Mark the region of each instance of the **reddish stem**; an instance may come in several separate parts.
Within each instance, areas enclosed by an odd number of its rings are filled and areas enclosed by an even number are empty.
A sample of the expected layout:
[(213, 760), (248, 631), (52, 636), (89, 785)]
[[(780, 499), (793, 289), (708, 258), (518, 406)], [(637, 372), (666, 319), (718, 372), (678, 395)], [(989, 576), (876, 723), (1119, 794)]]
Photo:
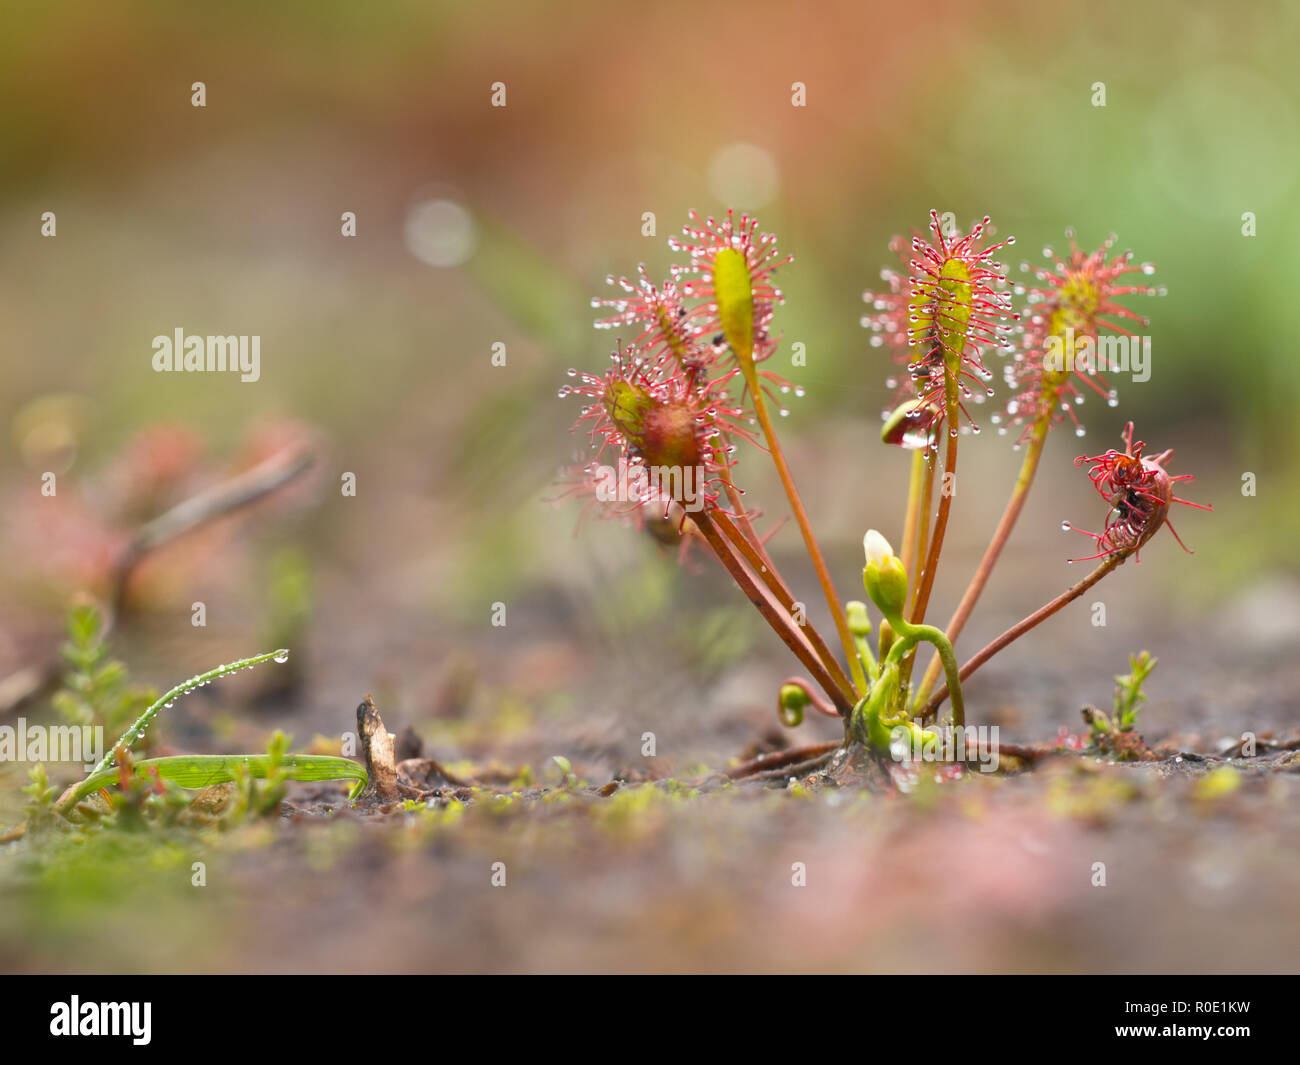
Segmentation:
[(799, 659), (826, 693), (843, 716), (850, 714), (854, 705), (827, 671), (816, 651), (801, 627), (797, 625), (769, 588), (752, 574), (742, 557), (719, 531), (708, 511), (702, 511), (691, 515), (693, 521), (733, 579), (755, 606), (768, 624)]
[(852, 672), (856, 692), (863, 693), (867, 687), (866, 678), (858, 658), (845, 614), (787, 463), (767, 410), (758, 374), (751, 359), (741, 364), (753, 401), (754, 411), (766, 438), (770, 454), (801, 532), (809, 558), (816, 573)]
[[(950, 642), (955, 644), (982, 592), (1018, 519), (1028, 495), (1042, 452), (1050, 422), (1050, 417), (1043, 417), (1034, 426), (1026, 455), (1005, 511), (980, 563), (959, 605), (944, 630)], [(941, 667), (940, 659), (935, 654), (917, 690), (916, 703), (923, 703), (938, 677)]]
[(914, 452), (910, 477), (907, 506), (904, 522), (900, 559), (913, 587), (915, 587), (912, 569), (913, 560), (919, 553), (917, 545), (918, 532), (922, 505), (922, 487), (925, 475), (926, 461), (924, 449)]
[[(771, 590), (783, 607), (793, 618), (796, 602), (790, 589), (765, 553), (760, 555), (725, 514), (714, 512), (713, 522), (739, 551), (753, 571), (759, 575)], [(821, 659), (826, 669), (847, 697), (854, 696), (854, 689), (835, 656), (815, 626), (805, 622), (803, 626), (806, 635)]]
[[(1090, 574), (1063, 593), (1006, 631), (982, 649), (959, 669), (959, 678), (963, 683), (986, 661), (1001, 650), (1076, 599), (1121, 564), (1133, 552), (1129, 549), (1112, 554)], [(923, 721), (932, 716), (949, 694), (945, 684), (926, 705), (918, 718)]]
[[(920, 584), (910, 620), (914, 624), (923, 624), (931, 593), (943, 544), (954, 492), (945, 487), (941, 488), (939, 505), (929, 549), (920, 579)], [(944, 482), (948, 481), (949, 475), (956, 475), (958, 448), (958, 434), (950, 431), (944, 464)]]
[[(735, 513), (735, 523), (761, 559), (764, 564), (773, 568), (771, 560), (761, 539), (758, 535), (744, 506), (741, 494), (732, 477), (730, 467), (723, 465), (720, 475), (729, 501)], [(724, 440), (723, 434), (719, 433), (717, 439)]]

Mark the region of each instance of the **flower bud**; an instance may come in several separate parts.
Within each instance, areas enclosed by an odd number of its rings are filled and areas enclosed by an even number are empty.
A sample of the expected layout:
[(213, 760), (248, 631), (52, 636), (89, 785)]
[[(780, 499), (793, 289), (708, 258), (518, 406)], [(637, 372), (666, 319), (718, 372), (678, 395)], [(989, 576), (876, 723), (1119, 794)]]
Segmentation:
[(894, 555), (892, 548), (886, 538), (876, 530), (872, 529), (865, 534), (863, 542), (866, 561), (868, 566), (874, 563), (878, 565), (882, 564)]
[(804, 711), (811, 701), (807, 693), (801, 686), (794, 684), (785, 684), (780, 688), (778, 712), (782, 723), (788, 727), (796, 727), (803, 721)]
[(901, 562), (894, 554), (889, 542), (876, 530), (870, 530), (864, 537), (864, 548), (866, 563), (863, 574), (864, 587), (869, 597), (897, 630), (902, 628), (902, 612), (906, 604), (908, 589), (907, 574)]
[(846, 603), (845, 608), (846, 618), (849, 630), (853, 636), (865, 639), (872, 635), (873, 629), (868, 613), (866, 605), (860, 601), (853, 600)]

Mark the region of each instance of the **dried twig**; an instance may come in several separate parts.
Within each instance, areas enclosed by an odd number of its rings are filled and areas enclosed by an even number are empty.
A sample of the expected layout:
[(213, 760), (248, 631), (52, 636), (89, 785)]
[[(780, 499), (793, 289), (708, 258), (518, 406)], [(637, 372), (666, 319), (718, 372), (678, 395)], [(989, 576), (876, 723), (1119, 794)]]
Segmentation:
[[(201, 527), (266, 497), (303, 474), (315, 462), (312, 454), (291, 449), (279, 453), (250, 469), (181, 503), (140, 528), (113, 566), (109, 609), (106, 613), (102, 636), (109, 633), (125, 610), (127, 590), (132, 574), (150, 554)], [(43, 662), (28, 665), (0, 680), (0, 718), (14, 713), (24, 705), (49, 693), (57, 683), (63, 667), (56, 653)]]
[(202, 526), (262, 499), (305, 472), (315, 461), (310, 453), (291, 454), (282, 452), (239, 475), (183, 502), (140, 528), (117, 561), (113, 569), (111, 612), (109, 622), (123, 611), (130, 577), (143, 559), (153, 552)]

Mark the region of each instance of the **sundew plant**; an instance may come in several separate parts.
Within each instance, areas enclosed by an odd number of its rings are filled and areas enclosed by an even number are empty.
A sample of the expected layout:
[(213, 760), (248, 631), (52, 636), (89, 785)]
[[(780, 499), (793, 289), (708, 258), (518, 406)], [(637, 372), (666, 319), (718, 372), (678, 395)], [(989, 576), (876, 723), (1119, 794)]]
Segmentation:
[[(1048, 434), (1059, 425), (1083, 436), (1077, 408), (1089, 394), (1114, 407), (1120, 399), (1103, 374), (1116, 352), (1139, 352), (1150, 341), (1132, 331), (1148, 322), (1129, 301), (1162, 293), (1147, 282), (1155, 267), (1114, 250), (1115, 236), (1086, 253), (1070, 232), (1065, 255), (1044, 248), (1048, 268), (1021, 266), (1023, 281), (1013, 284), (1002, 261), (1015, 239), (994, 240), (987, 216), (964, 232), (932, 210), (927, 230), (890, 243), (899, 264), (881, 271), (881, 286), (864, 293), (869, 346), (886, 350), (897, 367), (887, 383), (898, 395), (883, 415), (882, 444), (911, 452), (909, 489), (898, 513), (879, 515), (878, 527), (897, 529), (893, 542), (875, 527), (865, 532), (862, 580), (868, 602), (842, 598), (797, 487), (772, 415), (800, 388), (768, 368), (779, 344), (776, 319), (783, 298), (774, 276), (793, 261), (752, 217), (729, 211), (721, 219), (691, 217), (680, 238), (668, 242), (681, 259), (659, 284), (641, 267), (635, 279), (610, 277), (614, 295), (593, 300), (599, 327), (616, 331), (618, 343), (604, 374), (568, 371), (575, 381), (559, 391), (583, 402), (574, 429), (590, 443), (590, 462), (566, 472), (570, 492), (599, 513), (637, 524), (660, 523), (679, 537), (683, 552), (696, 545), (715, 557), (804, 670), (781, 685), (776, 700), (782, 721), (798, 726), (808, 707), (843, 721), (843, 749), (859, 762), (901, 757), (971, 722), (961, 685), (985, 662), (1073, 601), (1140, 551), (1168, 521), (1173, 503), (1209, 510), (1174, 493), (1191, 475), (1169, 473), (1170, 449), (1152, 454), (1128, 423), (1122, 449), (1077, 457), (1100, 498), (1097, 531), (1080, 530), (1091, 542), (1077, 560), (1097, 563), (1086, 576), (961, 662), (954, 647), (992, 574), (1032, 488)], [(951, 617), (941, 626), (927, 615), (941, 571), (961, 453), (982, 430), (970, 408), (995, 396), (999, 365), (1007, 397), (988, 422), (1024, 456), (1003, 514)], [(835, 627), (824, 634), (808, 621), (757, 528), (760, 511), (745, 491), (745, 465), (771, 460)]]

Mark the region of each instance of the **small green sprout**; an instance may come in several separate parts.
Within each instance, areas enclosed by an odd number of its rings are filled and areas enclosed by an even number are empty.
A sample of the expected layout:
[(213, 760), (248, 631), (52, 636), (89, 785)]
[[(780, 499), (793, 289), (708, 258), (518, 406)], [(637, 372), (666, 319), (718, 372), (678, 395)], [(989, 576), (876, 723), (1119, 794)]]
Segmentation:
[(561, 755), (553, 755), (552, 761), (561, 773), (560, 788), (570, 790), (578, 786), (580, 782), (572, 770), (572, 766), (569, 759)]
[(1130, 656), (1131, 673), (1123, 675), (1117, 675), (1112, 714), (1108, 715), (1096, 708), (1088, 707), (1085, 717), (1089, 724), (1093, 740), (1101, 744), (1118, 733), (1131, 733), (1135, 730), (1139, 714), (1146, 701), (1146, 695), (1142, 692), (1143, 685), (1159, 662), (1146, 651)]
[(43, 829), (54, 822), (56, 787), (50, 785), (44, 764), (38, 763), (30, 769), (28, 774), (31, 782), (20, 790), (29, 797), (25, 807), (28, 825), (34, 829)]
[(232, 812), (232, 819), (239, 821), (277, 815), (287, 792), (287, 783), (292, 777), (291, 769), (286, 765), (291, 738), (277, 729), (269, 739), (266, 756), (255, 766), (247, 761), (236, 764), (233, 769), (237, 797)]
[(1123, 761), (1138, 760), (1150, 756), (1149, 750), (1136, 729), (1138, 716), (1147, 698), (1141, 689), (1159, 661), (1143, 650), (1139, 655), (1130, 655), (1130, 674), (1115, 676), (1116, 685), (1112, 713), (1108, 715), (1099, 709), (1091, 706), (1084, 706), (1083, 717), (1089, 728), (1094, 747)]
[(1143, 651), (1136, 656), (1130, 655), (1131, 672), (1126, 675), (1117, 675), (1114, 702), (1114, 719), (1119, 732), (1129, 732), (1135, 728), (1138, 715), (1147, 698), (1141, 688), (1158, 663), (1158, 659), (1152, 657), (1149, 652)]
[(120, 661), (111, 658), (99, 609), (92, 603), (75, 605), (69, 612), (66, 625), (68, 638), (60, 651), (69, 668), (62, 681), (62, 688), (51, 697), (54, 710), (70, 725), (102, 725), (111, 732), (118, 733), (156, 699), (157, 693), (150, 688), (127, 685), (127, 670)]

